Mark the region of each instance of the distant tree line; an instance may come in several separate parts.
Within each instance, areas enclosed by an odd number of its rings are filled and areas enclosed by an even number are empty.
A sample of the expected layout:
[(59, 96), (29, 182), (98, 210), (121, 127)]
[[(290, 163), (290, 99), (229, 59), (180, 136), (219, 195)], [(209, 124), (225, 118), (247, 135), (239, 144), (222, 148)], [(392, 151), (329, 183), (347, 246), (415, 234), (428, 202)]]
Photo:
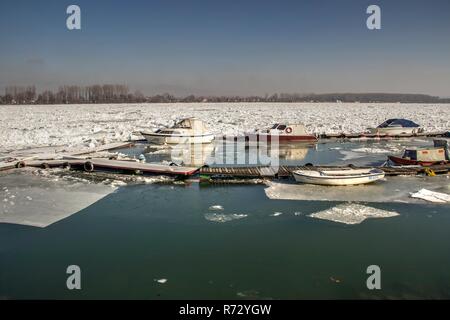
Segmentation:
[(142, 103), (146, 102), (153, 103), (196, 102), (351, 102), (374, 103), (391, 103), (395, 102), (414, 103), (450, 103), (450, 98), (443, 98), (422, 94), (373, 93), (341, 93), (319, 94), (295, 94), (284, 93), (261, 96), (200, 96), (190, 95), (183, 97), (177, 97), (168, 93), (149, 96), (144, 96), (141, 92), (137, 91), (131, 93), (128, 86), (119, 84), (105, 84), (101, 85), (81, 86), (72, 85), (59, 87), (57, 91), (46, 90), (37, 94), (35, 86), (12, 86), (5, 88), (5, 95), (0, 96), (0, 104), (70, 104), (93, 103)]
[(145, 102), (146, 100), (143, 94), (138, 91), (131, 93), (126, 85), (108, 84), (103, 85), (81, 86), (72, 85), (70, 86), (62, 86), (55, 92), (50, 90), (46, 90), (38, 94), (34, 86), (27, 87), (13, 86), (5, 88), (5, 95), (0, 97), (0, 103), (5, 104), (65, 104), (88, 103), (115, 103), (138, 102)]

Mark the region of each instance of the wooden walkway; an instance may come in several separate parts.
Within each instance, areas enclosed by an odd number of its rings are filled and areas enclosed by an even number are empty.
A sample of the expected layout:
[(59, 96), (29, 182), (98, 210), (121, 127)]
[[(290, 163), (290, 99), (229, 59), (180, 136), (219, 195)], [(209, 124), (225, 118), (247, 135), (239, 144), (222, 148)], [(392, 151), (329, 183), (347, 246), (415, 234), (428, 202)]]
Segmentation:
[(44, 168), (43, 169), (55, 167), (68, 167), (81, 170), (88, 172), (99, 171), (110, 171), (127, 174), (149, 174), (162, 175), (189, 176), (195, 174), (200, 169), (197, 167), (193, 167), (173, 166), (160, 164), (144, 163), (133, 161), (102, 159), (93, 158), (95, 159), (48, 160), (50, 161), (37, 160), (27, 161), (24, 162), (24, 166)]
[[(202, 167), (199, 172), (202, 175), (206, 175), (214, 177), (235, 178), (287, 178), (292, 176), (292, 171), (299, 170), (319, 170), (323, 169), (332, 170), (339, 170), (350, 167), (340, 166), (284, 166), (276, 167), (259, 166), (255, 167)], [(438, 165), (427, 167), (416, 166), (388, 167), (377, 167), (385, 172), (386, 176), (411, 175), (426, 174), (427, 168), (437, 174), (445, 174), (450, 172), (450, 164), (446, 164), (444, 165)], [(359, 169), (368, 167), (353, 167)]]
[(443, 137), (448, 135), (448, 131), (442, 131), (438, 132), (424, 132), (412, 134), (393, 135), (381, 134), (359, 133), (350, 133), (328, 134), (319, 134), (317, 139), (396, 139), (403, 138), (426, 137)]

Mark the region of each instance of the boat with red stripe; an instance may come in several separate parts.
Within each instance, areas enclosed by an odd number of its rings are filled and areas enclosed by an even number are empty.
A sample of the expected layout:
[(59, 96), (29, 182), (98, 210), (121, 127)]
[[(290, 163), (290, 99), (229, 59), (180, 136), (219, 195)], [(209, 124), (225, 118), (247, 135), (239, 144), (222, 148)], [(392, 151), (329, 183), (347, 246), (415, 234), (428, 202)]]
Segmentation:
[(223, 137), (224, 140), (238, 142), (238, 141), (253, 142), (281, 142), (279, 143), (288, 142), (317, 142), (318, 140), (316, 136), (307, 132), (305, 126), (302, 124), (282, 124), (276, 123), (272, 127), (264, 129), (256, 130), (253, 132), (248, 132), (241, 136), (228, 137), (226, 136)]

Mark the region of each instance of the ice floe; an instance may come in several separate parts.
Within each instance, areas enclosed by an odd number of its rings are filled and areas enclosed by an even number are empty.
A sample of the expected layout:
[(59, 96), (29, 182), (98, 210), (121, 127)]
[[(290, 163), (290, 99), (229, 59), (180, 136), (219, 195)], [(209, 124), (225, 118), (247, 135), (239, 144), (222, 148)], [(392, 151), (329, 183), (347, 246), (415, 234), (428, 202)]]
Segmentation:
[(332, 221), (340, 223), (349, 224), (358, 224), (369, 218), (386, 218), (400, 215), (394, 211), (388, 211), (358, 204), (354, 203), (344, 203), (328, 209), (318, 212), (309, 215), (310, 217), (315, 218)]
[(14, 195), (14, 201), (6, 200), (0, 204), (0, 223), (6, 223), (19, 224), (40, 227), (45, 227), (69, 216), (89, 206), (114, 191), (116, 189), (100, 184), (95, 184), (77, 181), (60, 180), (56, 181), (50, 177), (39, 177), (26, 171), (21, 171), (20, 173), (0, 174), (0, 187), (5, 184), (10, 186), (9, 193)]
[(360, 148), (356, 148), (351, 150), (351, 151), (360, 153), (379, 154), (390, 153), (399, 151), (399, 148), (393, 148), (395, 147), (388, 148), (382, 149), (384, 148), (368, 147), (362, 147)]
[(0, 151), (46, 145), (91, 146), (117, 141), (123, 141), (134, 137), (133, 132), (141, 130), (150, 130), (173, 125), (174, 121), (184, 117), (195, 116), (205, 121), (214, 134), (234, 134), (260, 127), (266, 127), (278, 122), (290, 121), (304, 123), (310, 133), (321, 133), (362, 132), (368, 127), (374, 127), (389, 118), (408, 118), (418, 123), (428, 131), (448, 130), (450, 126), (450, 108), (445, 104), (399, 104), (393, 109), (391, 104), (337, 103), (177, 103), (175, 104), (115, 104), (47, 105), (0, 106), (0, 147)]
[(441, 203), (449, 203), (450, 201), (450, 195), (448, 194), (437, 192), (431, 191), (426, 189), (422, 189), (417, 192), (413, 193), (411, 193), (411, 197), (416, 198), (422, 199), (430, 202)]
[(271, 216), (275, 217), (279, 216), (283, 214), (282, 212), (273, 212), (275, 213), (271, 214)]
[(164, 278), (160, 279), (154, 279), (156, 283), (157, 282), (161, 284), (165, 284), (168, 280)]
[(214, 206), (210, 206), (209, 209), (210, 210), (224, 210), (223, 206), (219, 205), (212, 205)]
[(419, 189), (426, 189), (438, 192), (449, 190), (449, 179), (445, 176), (426, 177), (420, 176), (399, 176), (397, 177), (390, 177), (379, 183), (365, 185), (349, 186), (338, 186), (334, 187), (313, 185), (309, 184), (295, 184), (283, 183), (272, 181), (266, 182), (265, 194), (269, 199), (288, 200), (321, 201), (337, 201), (388, 202), (421, 203), (422, 201), (409, 195)]
[(340, 150), (339, 153), (343, 155), (342, 159), (340, 159), (344, 161), (349, 160), (361, 158), (365, 156), (363, 153), (359, 152), (352, 151)]
[(204, 215), (205, 219), (209, 221), (222, 223), (240, 219), (247, 217), (247, 215), (245, 214), (222, 214), (212, 213), (208, 213)]

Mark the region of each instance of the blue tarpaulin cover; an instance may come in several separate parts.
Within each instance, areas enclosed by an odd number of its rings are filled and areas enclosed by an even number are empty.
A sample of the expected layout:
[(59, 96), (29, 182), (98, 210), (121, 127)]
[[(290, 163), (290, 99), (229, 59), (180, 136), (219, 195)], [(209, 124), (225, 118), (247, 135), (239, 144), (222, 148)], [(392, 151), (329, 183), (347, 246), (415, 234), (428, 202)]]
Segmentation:
[(412, 121), (405, 119), (390, 119), (388, 120), (387, 120), (378, 126), (378, 128), (384, 128), (392, 126), (411, 127), (419, 127), (419, 125)]

